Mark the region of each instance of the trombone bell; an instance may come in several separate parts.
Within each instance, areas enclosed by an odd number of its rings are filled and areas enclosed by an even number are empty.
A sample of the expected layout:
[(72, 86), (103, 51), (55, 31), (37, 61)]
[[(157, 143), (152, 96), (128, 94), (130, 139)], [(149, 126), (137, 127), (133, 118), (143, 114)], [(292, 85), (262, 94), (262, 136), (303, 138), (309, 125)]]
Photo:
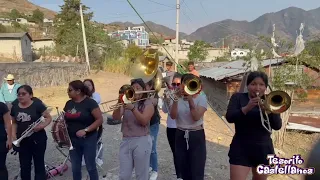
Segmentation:
[(184, 80), (184, 84), (185, 84), (184, 90), (187, 95), (194, 95), (200, 92), (201, 90), (201, 84), (199, 79), (197, 78), (191, 78), (193, 79), (188, 79)]
[(291, 98), (286, 92), (282, 91), (273, 91), (267, 95), (266, 94), (266, 98), (264, 102), (265, 107), (271, 112), (277, 114), (283, 113), (284, 112), (288, 110), (291, 105)]

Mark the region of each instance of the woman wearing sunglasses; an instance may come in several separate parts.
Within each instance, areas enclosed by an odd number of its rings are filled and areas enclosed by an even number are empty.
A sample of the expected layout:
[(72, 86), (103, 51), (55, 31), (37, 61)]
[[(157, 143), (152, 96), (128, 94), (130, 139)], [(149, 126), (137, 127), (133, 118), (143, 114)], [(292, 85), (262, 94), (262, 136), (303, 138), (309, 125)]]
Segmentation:
[(103, 120), (102, 113), (96, 101), (90, 98), (89, 90), (81, 80), (77, 80), (69, 83), (68, 93), (70, 100), (66, 104), (64, 108), (65, 114), (65, 118), (70, 139), (74, 148), (73, 150), (70, 150), (70, 155), (72, 167), (73, 180), (82, 180), (81, 166), (82, 158), (84, 156), (86, 166), (90, 179), (91, 180), (99, 180), (98, 172), (96, 166), (96, 152), (98, 137), (98, 129), (102, 124)]
[[(166, 131), (167, 137), (173, 156), (174, 164), (177, 177), (178, 180), (181, 179), (181, 174), (179, 170), (178, 165), (177, 158), (175, 154), (175, 137), (177, 125), (176, 126), (176, 121), (169, 116), (171, 115), (168, 115), (167, 118), (167, 126)], [(171, 86), (173, 89), (173, 91), (178, 90), (181, 83), (181, 77), (182, 75), (178, 73), (175, 73), (174, 77), (173, 75), (173, 80)], [(167, 106), (173, 105), (172, 104), (172, 100), (168, 97), (165, 96), (164, 98), (164, 102), (162, 107), (162, 111), (165, 113), (168, 113), (168, 109), (171, 108)]]
[(12, 121), (13, 139), (15, 140), (21, 137), (22, 133), (27, 130), (30, 125), (38, 120), (39, 118), (44, 117), (45, 120), (33, 129), (34, 133), (30, 136), (23, 139), (20, 143), (20, 147), (14, 149), (19, 152), (19, 157), (21, 173), (21, 180), (31, 180), (31, 161), (33, 160), (34, 169), (35, 173), (35, 180), (42, 180), (47, 178), (46, 173), (44, 159), (46, 149), (47, 145), (47, 137), (46, 132), (44, 128), (48, 126), (51, 122), (52, 118), (48, 111), (46, 106), (45, 106), (40, 99), (34, 100), (33, 95), (33, 91), (31, 87), (27, 85), (23, 85), (18, 88), (17, 92), (18, 98), (18, 103), (14, 103), (11, 110)]
[[(154, 106), (150, 99), (144, 100), (148, 95), (147, 92), (143, 94), (134, 94), (134, 100), (139, 102), (132, 104), (125, 104), (125, 106), (118, 109), (113, 112), (113, 119), (122, 119), (122, 131), (123, 137), (121, 142), (119, 155), (120, 167), (119, 180), (127, 180), (131, 179), (132, 175), (133, 169), (135, 169), (136, 180), (149, 180), (149, 175), (150, 157), (152, 146), (152, 140), (150, 135), (150, 131), (149, 127), (150, 121), (154, 113)], [(135, 91), (146, 91), (146, 86), (142, 79), (135, 79), (131, 81), (131, 85)], [(120, 94), (119, 98), (119, 102), (121, 102), (121, 96)]]
[(184, 88), (186, 85), (183, 80), (191, 78), (193, 79), (198, 77), (192, 74), (184, 74), (181, 78), (181, 83), (179, 87), (181, 97), (177, 101), (173, 102), (170, 111), (170, 117), (176, 120), (177, 128), (176, 133), (175, 150), (175, 154), (177, 159), (179, 170), (181, 171), (182, 179), (185, 180), (204, 180), (204, 173), (206, 158), (206, 146), (205, 133), (203, 127), (203, 116), (207, 109), (207, 100), (204, 96), (199, 94), (193, 95), (189, 95), (185, 92)]

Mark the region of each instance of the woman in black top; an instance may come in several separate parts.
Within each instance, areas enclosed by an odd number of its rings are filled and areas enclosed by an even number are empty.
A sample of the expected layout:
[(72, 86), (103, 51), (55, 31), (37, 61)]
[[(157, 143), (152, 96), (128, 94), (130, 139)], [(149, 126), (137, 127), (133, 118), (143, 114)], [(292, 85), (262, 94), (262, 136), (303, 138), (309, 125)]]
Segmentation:
[(99, 179), (95, 161), (96, 153), (96, 148), (98, 132), (97, 131), (98, 127), (102, 125), (103, 120), (102, 113), (96, 101), (90, 98), (89, 91), (82, 81), (78, 80), (69, 83), (68, 93), (70, 100), (66, 104), (64, 108), (65, 114), (65, 119), (68, 127), (67, 127), (70, 138), (73, 145), (74, 149), (70, 151), (71, 162), (72, 164), (73, 180), (81, 180), (82, 178), (81, 168), (82, 156), (84, 156), (86, 167), (90, 177), (90, 180), (97, 180)]
[[(263, 96), (268, 85), (268, 78), (265, 73), (256, 71), (249, 74), (246, 82), (248, 91), (247, 93), (237, 93), (233, 94), (229, 102), (226, 115), (226, 118), (229, 123), (235, 123), (235, 129), (236, 131), (231, 144), (228, 156), (229, 156), (230, 170), (230, 180), (245, 180), (251, 168), (252, 169), (253, 179), (266, 180), (268, 175), (259, 175), (256, 171), (256, 167), (261, 164), (268, 165), (267, 154), (275, 154), (270, 132), (265, 129), (261, 123), (260, 113), (258, 104), (259, 100)], [(268, 115), (270, 122), (271, 128), (275, 130), (279, 130), (283, 124), (279, 114), (270, 113)], [(263, 112), (265, 107), (260, 107)], [(255, 94), (259, 91), (259, 97)]]
[(3, 180), (8, 180), (8, 172), (6, 166), (6, 157), (9, 149), (10, 150), (12, 146), (12, 128), (10, 115), (9, 110), (6, 104), (0, 102), (0, 179)]
[(46, 106), (42, 102), (41, 100), (33, 101), (33, 92), (32, 88), (28, 85), (22, 85), (17, 89), (18, 99), (19, 103), (13, 103), (11, 111), (13, 131), (13, 139), (15, 140), (21, 137), (22, 133), (34, 122), (43, 116), (45, 119), (45, 121), (41, 123), (33, 129), (34, 133), (30, 136), (23, 139), (20, 143), (19, 153), (19, 157), (21, 173), (21, 180), (31, 180), (31, 162), (33, 158), (35, 176), (35, 180), (42, 180), (47, 178), (46, 175), (44, 159), (47, 143), (47, 138), (46, 131), (43, 129), (51, 123), (52, 118), (48, 111)]

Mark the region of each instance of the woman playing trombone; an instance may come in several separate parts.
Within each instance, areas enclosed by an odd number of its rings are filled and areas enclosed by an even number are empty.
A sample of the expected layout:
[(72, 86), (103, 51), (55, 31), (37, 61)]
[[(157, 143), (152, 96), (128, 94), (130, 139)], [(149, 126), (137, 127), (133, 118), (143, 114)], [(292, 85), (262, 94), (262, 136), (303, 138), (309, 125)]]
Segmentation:
[(205, 133), (203, 127), (203, 116), (207, 109), (207, 101), (205, 96), (198, 94), (190, 95), (186, 93), (185, 88), (189, 84), (186, 84), (187, 80), (194, 79), (199, 80), (198, 83), (200, 83), (200, 79), (192, 74), (184, 74), (181, 79), (180, 92), (183, 97), (178, 99), (178, 101), (174, 101), (170, 109), (170, 117), (176, 120), (177, 128), (176, 133), (175, 150), (175, 154), (177, 158), (178, 166), (182, 176), (183, 180), (204, 180), (204, 173), (206, 158), (206, 146)]
[[(142, 94), (135, 94), (134, 99), (139, 102), (132, 104), (126, 104), (113, 112), (113, 119), (122, 119), (122, 131), (123, 137), (121, 142), (119, 155), (120, 167), (119, 180), (127, 180), (131, 179), (132, 175), (133, 169), (135, 169), (136, 180), (145, 180), (149, 179), (149, 175), (150, 157), (152, 146), (152, 140), (150, 136), (150, 131), (149, 127), (150, 121), (154, 113), (154, 106), (150, 99), (142, 100), (140, 99), (145, 99), (147, 97), (147, 93)], [(131, 81), (131, 85), (135, 91), (146, 91), (146, 86), (142, 79), (135, 79)], [(123, 96), (119, 95), (119, 102), (121, 101), (120, 98)]]
[(18, 103), (13, 104), (11, 111), (13, 131), (13, 138), (14, 140), (21, 137), (31, 124), (39, 120), (43, 116), (46, 120), (32, 129), (34, 133), (30, 136), (23, 139), (19, 144), (20, 147), (16, 149), (19, 153), (19, 157), (21, 173), (21, 180), (31, 180), (31, 164), (32, 158), (34, 163), (35, 180), (40, 180), (47, 179), (46, 175), (44, 159), (47, 143), (47, 136), (44, 128), (50, 124), (52, 118), (48, 111), (46, 106), (42, 102), (41, 100), (33, 100), (33, 91), (31, 87), (27, 85), (23, 85), (18, 88), (17, 92), (18, 96)]
[[(260, 98), (264, 95), (268, 85), (268, 78), (265, 73), (256, 71), (249, 74), (246, 83), (248, 91), (247, 93), (236, 93), (232, 95), (227, 108), (226, 118), (229, 123), (234, 123), (236, 131), (231, 144), (228, 156), (229, 156), (230, 170), (230, 180), (245, 180), (251, 168), (253, 175), (253, 179), (258, 180), (267, 180), (267, 175), (259, 175), (256, 171), (256, 167), (260, 164), (268, 165), (267, 154), (274, 154), (274, 149), (271, 137), (270, 138), (271, 133), (264, 128), (261, 122), (261, 118), (267, 118), (265, 117), (261, 117), (260, 112), (260, 107), (265, 115), (263, 106), (259, 107)], [(275, 130), (279, 130), (283, 124), (279, 114), (270, 113), (268, 116), (271, 128)]]

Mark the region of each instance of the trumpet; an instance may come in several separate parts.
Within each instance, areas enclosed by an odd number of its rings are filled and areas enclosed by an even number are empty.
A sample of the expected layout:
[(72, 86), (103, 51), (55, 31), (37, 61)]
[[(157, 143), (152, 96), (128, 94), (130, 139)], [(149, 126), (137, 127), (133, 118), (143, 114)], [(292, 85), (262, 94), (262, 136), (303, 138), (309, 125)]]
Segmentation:
[[(269, 113), (279, 114), (284, 112), (288, 110), (291, 105), (291, 98), (286, 92), (282, 91), (273, 91), (267, 95), (262, 96), (265, 98), (260, 98), (260, 101), (258, 102), (261, 120), (261, 122), (264, 128), (271, 133), (272, 131), (269, 119), (268, 114)], [(264, 117), (262, 113), (261, 106), (264, 106), (266, 119)], [(259, 92), (257, 92), (256, 94), (258, 98), (259, 96)], [(265, 123), (266, 123), (268, 127), (266, 127)]]
[(30, 136), (35, 132), (33, 131), (35, 127), (39, 125), (42, 121), (43, 123), (45, 119), (42, 115), (38, 120), (34, 122), (30, 125), (29, 126), (22, 134), (20, 138), (14, 141), (13, 140), (13, 145), (17, 146), (15, 147), (20, 147), (20, 144), (22, 140)]

